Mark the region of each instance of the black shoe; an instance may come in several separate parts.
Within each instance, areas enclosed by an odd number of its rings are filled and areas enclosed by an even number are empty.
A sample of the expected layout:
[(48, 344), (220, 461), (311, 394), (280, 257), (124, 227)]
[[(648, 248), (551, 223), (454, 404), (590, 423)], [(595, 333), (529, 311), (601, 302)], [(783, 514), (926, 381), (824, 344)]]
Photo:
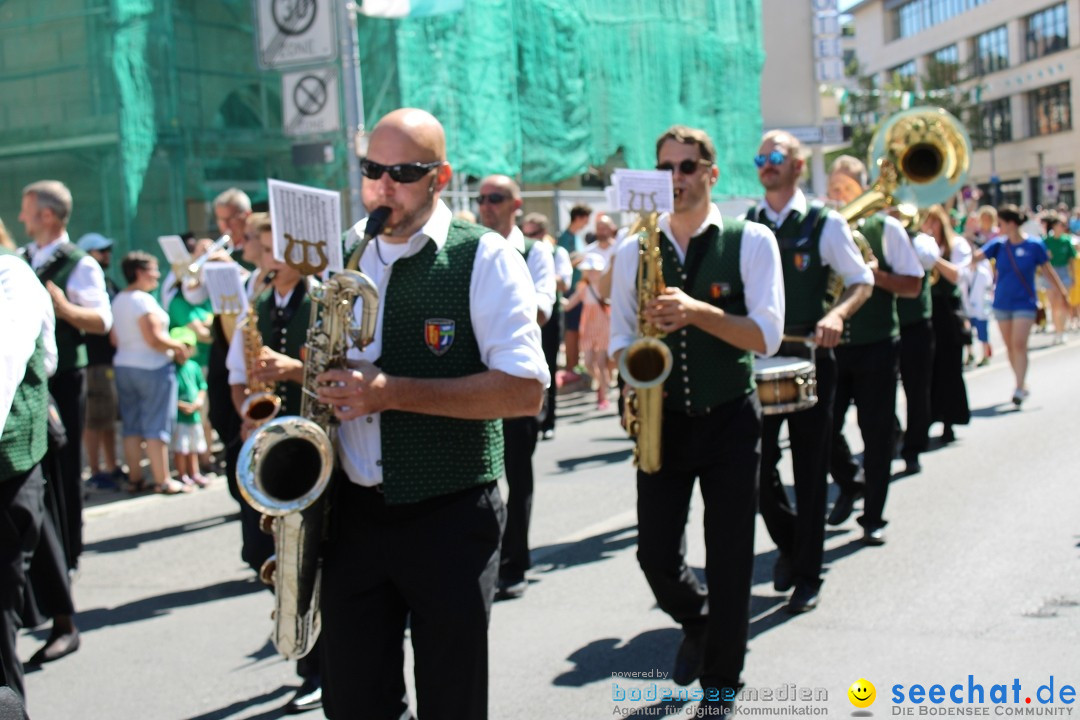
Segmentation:
[(883, 527), (875, 527), (873, 528), (865, 528), (863, 537), (862, 539), (864, 544), (870, 546), (880, 546), (886, 543)]
[(773, 568), (772, 575), (774, 589), (778, 592), (785, 592), (791, 589), (793, 585), (793, 576), (791, 563), (788, 557), (784, 553), (779, 553)]
[(527, 588), (527, 582), (525, 579), (513, 580), (500, 579), (498, 585), (495, 596), (495, 601), (501, 601), (521, 598), (524, 595)]
[(944, 428), (940, 439), (943, 444), (948, 444), (954, 442), (956, 438), (953, 430), (952, 426), (946, 425)]
[(684, 638), (677, 652), (671, 677), (674, 682), (681, 686), (687, 686), (699, 678), (704, 670), (705, 654), (705, 627), (691, 629), (684, 629)]
[(319, 675), (311, 678), (305, 678), (291, 700), (284, 706), (283, 711), (287, 714), (298, 714), (323, 707), (321, 681)]
[(904, 475), (912, 475), (920, 473), (922, 471), (922, 467), (917, 455), (906, 455), (904, 458), (906, 465)]
[(842, 490), (838, 496), (830, 513), (827, 519), (828, 524), (834, 526), (840, 525), (849, 518), (854, 506), (854, 502), (863, 495), (864, 491), (863, 486), (860, 485), (853, 495)]
[(32, 665), (39, 665), (60, 659), (78, 650), (80, 645), (80, 637), (76, 628), (67, 633), (58, 633), (54, 630), (46, 644), (31, 657), (27, 664)]
[(785, 607), (788, 612), (792, 614), (800, 614), (811, 610), (817, 607), (819, 598), (819, 590), (815, 585), (801, 581), (796, 586), (788, 603)]

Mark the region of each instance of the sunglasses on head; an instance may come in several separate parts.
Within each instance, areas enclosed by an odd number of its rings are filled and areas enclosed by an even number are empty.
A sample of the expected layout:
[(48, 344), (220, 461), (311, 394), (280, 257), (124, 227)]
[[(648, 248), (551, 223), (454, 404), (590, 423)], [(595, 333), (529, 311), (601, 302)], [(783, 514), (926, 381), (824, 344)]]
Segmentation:
[(488, 203), (493, 204), (500, 204), (509, 198), (510, 196), (495, 192), (497, 193), (480, 194), (477, 198), (477, 205), (483, 205)]
[(787, 158), (786, 154), (778, 150), (773, 150), (767, 156), (763, 154), (759, 154), (754, 157), (754, 163), (757, 168), (763, 168), (767, 163), (776, 166), (781, 165)]
[(656, 164), (656, 169), (662, 171), (673, 172), (677, 169), (684, 175), (690, 175), (694, 173), (702, 166), (711, 166), (712, 163), (703, 159), (694, 160), (690, 159), (684, 159), (676, 165), (668, 162)]
[(402, 163), (391, 165), (384, 165), (364, 158), (360, 163), (360, 168), (364, 177), (374, 180), (380, 179), (387, 171), (393, 181), (400, 183), (414, 183), (428, 174), (434, 169), (442, 165), (443, 161), (437, 161), (426, 163), (415, 162), (411, 163)]

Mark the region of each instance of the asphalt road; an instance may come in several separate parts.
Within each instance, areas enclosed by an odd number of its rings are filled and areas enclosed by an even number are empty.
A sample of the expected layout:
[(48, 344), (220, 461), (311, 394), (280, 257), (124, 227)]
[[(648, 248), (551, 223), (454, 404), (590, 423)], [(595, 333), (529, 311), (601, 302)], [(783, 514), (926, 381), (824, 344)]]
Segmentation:
[[(957, 429), (957, 442), (924, 455), (922, 474), (893, 481), (886, 510), (889, 543), (879, 548), (863, 547), (854, 519), (827, 532), (827, 576), (819, 609), (800, 617), (788, 616), (770, 582), (775, 551), (759, 521), (750, 647), (744, 680), (759, 696), (739, 709), (770, 717), (849, 717), (856, 710), (846, 696), (848, 686), (864, 677), (877, 687), (877, 702), (865, 711), (881, 717), (929, 708), (930, 703), (894, 705), (892, 686), (931, 685), (982, 684), (990, 717), (1006, 709), (1073, 710), (1073, 704), (1041, 705), (1034, 693), (1054, 676), (1055, 692), (1080, 683), (1080, 492), (1076, 487), (1080, 343), (1032, 351), (1031, 397), (1020, 412), (1011, 407), (1012, 378), (1000, 352), (992, 365), (966, 374), (974, 421)], [(31, 717), (37, 720), (144, 718), (208, 720), (275, 718), (297, 681), (291, 665), (278, 657), (267, 640), (271, 598), (240, 561), (237, 507), (221, 482), (192, 496), (98, 496), (86, 516), (86, 554), (75, 587), (83, 645), (79, 652), (27, 675)], [(675, 690), (666, 679), (681, 634), (655, 604), (634, 557), (636, 533), (630, 447), (611, 413), (598, 414), (592, 397), (580, 393), (563, 397), (556, 440), (540, 443), (535, 460), (537, 483), (532, 537), (535, 567), (524, 599), (496, 604), (491, 624), (491, 718), (580, 718), (684, 716), (694, 703), (615, 700), (619, 690)], [(691, 564), (703, 567), (700, 497), (695, 497), (688, 540)], [(1019, 704), (989, 705), (991, 687), (1020, 681)], [(20, 637), (20, 654), (27, 658), (46, 636), (45, 628)], [(613, 673), (651, 673), (659, 679), (613, 677)], [(851, 420), (847, 429), (854, 450), (862, 447)], [(790, 702), (783, 698), (804, 692), (817, 699)]]

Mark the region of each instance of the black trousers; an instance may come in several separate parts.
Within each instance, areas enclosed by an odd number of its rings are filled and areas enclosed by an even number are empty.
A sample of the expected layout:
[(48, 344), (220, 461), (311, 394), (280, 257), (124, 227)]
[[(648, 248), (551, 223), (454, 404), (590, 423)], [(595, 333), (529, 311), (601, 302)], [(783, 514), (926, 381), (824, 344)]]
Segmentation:
[(906, 398), (907, 418), (903, 444), (903, 458), (915, 459), (928, 448), (928, 434), (931, 421), (931, 384), (935, 350), (934, 333), (929, 319), (901, 327), (900, 356), (900, 374)]
[(27, 573), (39, 536), (45, 514), (44, 499), (44, 480), (39, 466), (29, 472), (0, 482), (0, 685), (8, 685), (24, 699), (23, 669), (16, 652), (16, 635), (22, 625), (21, 617), (28, 580)]
[(73, 616), (75, 611), (70, 589), (70, 581), (66, 559), (59, 529), (61, 516), (58, 510), (61, 488), (53, 478), (57, 477), (59, 461), (55, 453), (50, 449), (40, 466), (42, 475), (45, 481), (44, 498), (45, 513), (41, 523), (38, 542), (32, 558), (28, 576), (30, 584), (23, 619), (27, 626), (37, 625), (57, 616)]
[(890, 338), (878, 342), (860, 345), (841, 345), (836, 350), (838, 374), (833, 423), (833, 439), (830, 470), (836, 483), (846, 492), (854, 494), (853, 480), (859, 468), (842, 436), (843, 425), (848, 406), (854, 401), (864, 446), (863, 466), (866, 485), (863, 515), (857, 521), (865, 528), (872, 529), (885, 526), (883, 514), (891, 471), (899, 350), (898, 338)]
[(503, 419), (505, 473), (508, 486), (506, 527), (502, 543), (502, 553), (500, 563), (500, 578), (508, 582), (523, 581), (525, 572), (531, 567), (530, 552), (528, 538), (534, 489), (534, 476), (532, 458), (536, 447), (539, 424), (535, 417)]
[(85, 369), (77, 369), (58, 373), (49, 379), (49, 391), (56, 403), (67, 438), (65, 446), (57, 451), (60, 470), (59, 478), (61, 525), (59, 529), (64, 549), (67, 566), (72, 569), (77, 567), (82, 548), (82, 522), (83, 492), (81, 478), (81, 461), (82, 439), (85, 416), (86, 392)]
[(562, 341), (563, 319), (563, 313), (561, 309), (556, 308), (546, 324), (541, 327), (541, 336), (542, 348), (551, 378), (547, 391), (540, 427), (541, 431), (554, 430), (556, 415), (556, 405), (557, 391), (556, 374), (558, 369), (557, 362), (558, 351)]
[(410, 505), (387, 507), (379, 490), (358, 487), (338, 473), (329, 540), (324, 553), (322, 603), (323, 630), (321, 635), (324, 707), (327, 718), (387, 720), (409, 717), (403, 668), (405, 628), (409, 625), (414, 653), (418, 715), (425, 720), (482, 720), (487, 717), (488, 658), (487, 630), (497, 577), (500, 539), (506, 515), (495, 483)]
[[(814, 352), (818, 400), (814, 407), (794, 413), (764, 416), (763, 421), (760, 499), (760, 511), (767, 528), (780, 553), (791, 559), (795, 580), (820, 586), (822, 569), (828, 470), (837, 369), (834, 353), (831, 349), (819, 348)], [(792, 508), (777, 467), (781, 456), (778, 439), (781, 425), (787, 422), (792, 460), (796, 506)], [(779, 354), (787, 356), (783, 344)]]
[[(761, 454), (761, 407), (756, 393), (719, 406), (707, 415), (691, 417), (675, 413), (664, 413), (662, 435), (662, 469), (655, 474), (637, 473), (638, 547), (637, 558), (660, 608), (687, 629), (706, 628), (706, 658), (701, 687), (738, 687), (744, 663), (749, 623), (749, 603), (753, 572), (757, 485)], [(686, 522), (695, 480), (699, 481), (704, 503), (707, 588), (702, 586), (686, 562)]]

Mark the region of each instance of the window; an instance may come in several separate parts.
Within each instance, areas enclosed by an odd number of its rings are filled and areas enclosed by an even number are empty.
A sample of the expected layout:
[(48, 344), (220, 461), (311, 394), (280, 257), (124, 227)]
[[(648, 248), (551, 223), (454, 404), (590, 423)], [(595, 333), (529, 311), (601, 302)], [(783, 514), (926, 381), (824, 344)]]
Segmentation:
[(990, 0), (910, 0), (891, 11), (892, 30), (890, 39), (895, 39), (912, 36), (928, 28), (948, 20), (977, 6), (984, 4)]
[(929, 59), (927, 65), (927, 77), (929, 86), (934, 89), (944, 88), (956, 84), (959, 79), (959, 54), (958, 47), (954, 44), (935, 52)]
[(975, 37), (975, 68), (976, 74), (981, 75), (990, 73), (1007, 68), (1009, 64), (1008, 39), (1006, 26), (1001, 26)]
[(1027, 17), (1026, 46), (1026, 60), (1032, 60), (1068, 48), (1068, 27), (1067, 4), (1063, 2)]
[(889, 69), (887, 72), (889, 81), (896, 85), (901, 90), (913, 92), (916, 88), (917, 65), (913, 59), (907, 62)]
[(970, 126), (974, 130), (973, 143), (978, 147), (984, 149), (999, 143), (1008, 142), (1013, 139), (1012, 134), (1011, 105), (1010, 98), (1006, 97), (980, 104), (974, 110), (974, 121)]
[(1071, 110), (1070, 87), (1068, 81), (1036, 90), (1028, 93), (1029, 103), (1029, 114), (1031, 121), (1030, 135), (1034, 136), (1055, 133), (1071, 129)]

